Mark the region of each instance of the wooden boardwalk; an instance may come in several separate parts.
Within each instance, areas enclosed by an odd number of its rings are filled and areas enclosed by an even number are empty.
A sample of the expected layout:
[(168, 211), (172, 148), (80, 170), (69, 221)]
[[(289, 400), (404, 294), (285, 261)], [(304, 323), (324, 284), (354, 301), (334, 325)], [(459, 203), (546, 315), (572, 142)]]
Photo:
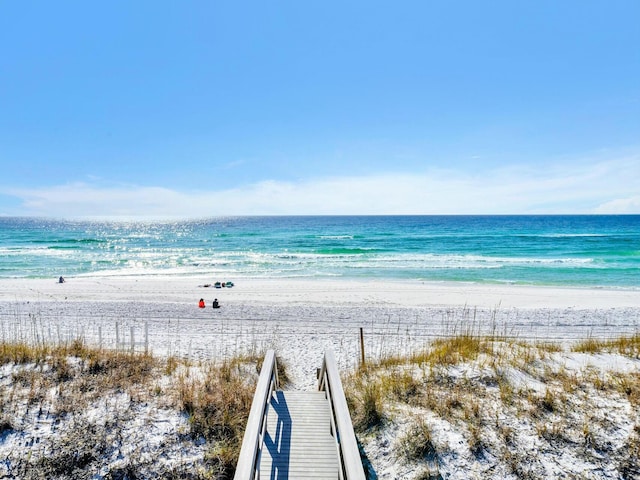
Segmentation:
[(334, 480), (339, 478), (339, 461), (335, 439), (332, 434), (329, 404), (325, 392), (278, 391), (272, 393), (267, 415), (267, 423), (263, 449), (259, 468), (261, 480), (304, 479), (329, 479)]
[(237, 464), (234, 480), (296, 480), (301, 479), (330, 480), (366, 480), (358, 446), (333, 352), (326, 350), (322, 366), (318, 371), (318, 390), (309, 392), (293, 391), (284, 391), (280, 388), (275, 351), (268, 350), (262, 365)]

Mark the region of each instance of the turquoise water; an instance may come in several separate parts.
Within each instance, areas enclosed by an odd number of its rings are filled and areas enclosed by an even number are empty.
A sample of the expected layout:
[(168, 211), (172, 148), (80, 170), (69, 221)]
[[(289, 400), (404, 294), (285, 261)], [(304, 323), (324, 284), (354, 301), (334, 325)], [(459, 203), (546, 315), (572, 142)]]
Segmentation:
[(411, 280), (582, 286), (640, 287), (640, 215), (620, 216), (372, 216), (296, 217), (235, 217), (173, 222), (83, 222), (25, 218), (0, 218), (0, 278), (22, 277), (39, 278), (86, 275), (120, 276), (127, 275), (210, 275), (212, 280), (245, 277), (289, 277), (407, 279)]

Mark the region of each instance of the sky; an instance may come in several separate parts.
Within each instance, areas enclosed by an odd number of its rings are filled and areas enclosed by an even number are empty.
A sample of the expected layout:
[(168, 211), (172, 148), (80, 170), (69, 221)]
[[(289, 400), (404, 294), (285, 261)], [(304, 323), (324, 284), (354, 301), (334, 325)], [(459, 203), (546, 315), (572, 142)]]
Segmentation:
[(72, 218), (198, 218), (223, 215), (640, 213), (640, 2), (636, 0), (588, 0), (296, 1), (36, 1), (0, 2), (0, 216), (38, 216)]

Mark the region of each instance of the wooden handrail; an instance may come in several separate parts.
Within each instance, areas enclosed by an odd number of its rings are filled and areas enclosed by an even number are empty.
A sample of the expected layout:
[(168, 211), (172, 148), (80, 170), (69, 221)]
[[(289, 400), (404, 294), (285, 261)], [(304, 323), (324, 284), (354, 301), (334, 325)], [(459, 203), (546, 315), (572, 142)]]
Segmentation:
[(332, 427), (337, 444), (337, 448), (341, 467), (339, 472), (341, 480), (365, 480), (365, 475), (351, 419), (339, 374), (335, 357), (332, 350), (326, 350), (323, 363), (318, 380), (318, 390), (327, 392), (330, 407)]
[(264, 434), (266, 430), (266, 414), (271, 395), (279, 386), (275, 350), (268, 350), (265, 356), (253, 400), (245, 431), (236, 469), (234, 480), (254, 480), (256, 476), (256, 469), (259, 463)]

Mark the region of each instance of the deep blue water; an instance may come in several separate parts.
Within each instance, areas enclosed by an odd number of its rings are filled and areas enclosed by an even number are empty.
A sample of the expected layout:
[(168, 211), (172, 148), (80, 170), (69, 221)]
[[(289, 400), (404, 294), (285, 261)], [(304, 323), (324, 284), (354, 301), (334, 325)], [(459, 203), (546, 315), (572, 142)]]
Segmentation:
[(193, 221), (149, 222), (102, 222), (0, 217), (0, 277), (30, 277), (34, 278), (83, 275), (209, 275), (213, 278), (264, 277), (374, 278), (550, 285), (640, 287), (640, 215), (617, 216), (395, 216), (227, 217)]

